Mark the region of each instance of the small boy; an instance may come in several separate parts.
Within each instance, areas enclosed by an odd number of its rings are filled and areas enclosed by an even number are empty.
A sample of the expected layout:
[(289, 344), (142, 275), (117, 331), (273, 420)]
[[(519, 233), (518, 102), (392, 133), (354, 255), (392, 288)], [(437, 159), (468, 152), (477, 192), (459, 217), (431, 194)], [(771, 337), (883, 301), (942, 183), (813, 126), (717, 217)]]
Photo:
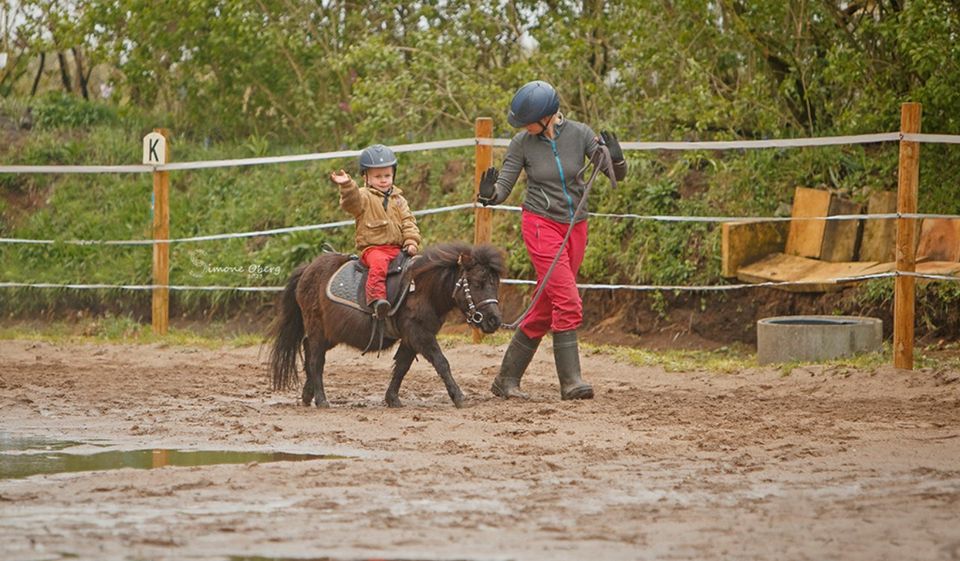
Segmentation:
[(330, 179), (340, 188), (340, 206), (355, 217), (357, 250), (361, 252), (361, 260), (369, 269), (366, 287), (367, 304), (372, 308), (374, 317), (378, 319), (384, 319), (390, 308), (386, 292), (386, 277), (389, 263), (403, 249), (410, 257), (418, 253), (421, 237), (415, 219), (400, 189), (393, 184), (398, 160), (388, 147), (377, 144), (363, 150), (359, 159), (359, 168), (364, 180), (364, 188), (359, 188), (354, 180), (342, 169), (331, 174)]

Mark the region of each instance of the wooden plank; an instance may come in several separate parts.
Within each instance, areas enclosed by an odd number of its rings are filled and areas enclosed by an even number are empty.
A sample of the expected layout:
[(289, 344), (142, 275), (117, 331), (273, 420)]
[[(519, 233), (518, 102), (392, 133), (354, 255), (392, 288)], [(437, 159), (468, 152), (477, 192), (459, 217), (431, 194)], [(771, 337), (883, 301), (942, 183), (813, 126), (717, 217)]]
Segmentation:
[[(917, 262), (915, 268), (915, 272), (924, 274), (947, 275), (957, 276), (960, 271), (960, 262), (934, 261), (926, 261), (922, 262)], [(895, 270), (895, 262), (887, 262), (885, 263), (878, 263), (866, 270), (860, 274), (875, 274), (891, 272)]]
[[(790, 224), (784, 251), (786, 254), (814, 258), (820, 258), (826, 221), (820, 220), (793, 220)], [(801, 187), (796, 188), (791, 215), (795, 218), (814, 217), (828, 217), (831, 196), (828, 191)]]
[(880, 264), (873, 262), (849, 262), (831, 263), (799, 256), (776, 253), (738, 270), (738, 278), (745, 282), (780, 282), (787, 281), (801, 283), (797, 285), (788, 285), (777, 288), (791, 292), (826, 292), (839, 290), (845, 284), (837, 279), (867, 274)]
[(868, 263), (875, 263), (874, 265), (864, 271), (862, 274), (867, 275), (885, 273), (891, 272), (895, 270), (895, 263), (892, 261), (882, 263), (870, 262)]
[[(894, 367), (913, 370), (913, 359), (915, 319), (915, 278), (902, 275), (895, 278), (894, 289), (894, 311), (893, 344)], [(897, 210), (901, 215), (917, 213), (919, 173), (920, 143), (913, 141), (901, 140), (899, 145)], [(896, 236), (896, 266), (898, 271), (915, 271), (915, 252), (916, 248), (915, 219), (909, 218), (898, 218)], [(919, 133), (921, 128), (921, 104), (917, 103), (902, 103), (901, 108), (901, 133)]]
[(805, 281), (821, 283), (848, 284), (855, 281), (842, 281), (838, 279), (863, 275), (869, 270), (878, 264), (874, 262), (827, 262), (821, 261), (819, 265), (809, 272), (807, 276), (798, 279), (798, 281)]
[[(834, 220), (825, 222), (824, 234), (820, 256), (821, 260), (831, 262), (848, 262), (856, 259), (861, 233), (861, 220)], [(830, 198), (829, 211), (829, 216), (860, 214), (862, 209), (861, 205), (835, 195)]]
[(736, 277), (738, 269), (756, 261), (772, 253), (784, 251), (786, 236), (789, 225), (785, 222), (731, 222), (721, 224), (722, 234), (721, 250), (722, 264), (721, 275), (727, 278)]
[(928, 261), (924, 262), (918, 262), (916, 265), (916, 273), (952, 276), (957, 276), (960, 271), (960, 262), (946, 261)]
[[(866, 261), (893, 262), (895, 258), (895, 230), (896, 224), (895, 219), (870, 219), (864, 221), (862, 239), (859, 254), (859, 260)], [(867, 214), (888, 214), (896, 212), (897, 193), (893, 191), (881, 191), (872, 193), (868, 201), (867, 208)]]
[(916, 257), (917, 261), (940, 261), (955, 262), (960, 261), (960, 219), (941, 219), (927, 218), (922, 221)]
[[(781, 253), (774, 253), (752, 264), (740, 268), (737, 272), (737, 278), (742, 281), (754, 283), (792, 281), (809, 273), (816, 265), (818, 261), (809, 258)], [(788, 288), (784, 290), (796, 290), (796, 287)]]

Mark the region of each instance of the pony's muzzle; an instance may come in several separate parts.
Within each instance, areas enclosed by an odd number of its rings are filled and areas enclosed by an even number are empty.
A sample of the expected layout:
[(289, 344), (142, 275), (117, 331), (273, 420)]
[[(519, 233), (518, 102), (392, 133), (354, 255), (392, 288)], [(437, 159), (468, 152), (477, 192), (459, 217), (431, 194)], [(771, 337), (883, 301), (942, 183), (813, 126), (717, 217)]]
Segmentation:
[(482, 318), (479, 322), (479, 326), (482, 331), (487, 334), (491, 334), (498, 330), (502, 323), (502, 319), (498, 305), (495, 304), (488, 307), (485, 311)]

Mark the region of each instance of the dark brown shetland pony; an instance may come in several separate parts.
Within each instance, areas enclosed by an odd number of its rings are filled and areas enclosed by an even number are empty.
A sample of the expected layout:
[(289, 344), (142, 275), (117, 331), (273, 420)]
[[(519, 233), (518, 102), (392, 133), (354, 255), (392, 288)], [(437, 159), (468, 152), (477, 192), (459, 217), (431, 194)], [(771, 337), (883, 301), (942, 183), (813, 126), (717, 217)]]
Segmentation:
[[(490, 245), (476, 246), (456, 242), (429, 247), (410, 267), (415, 283), (415, 291), (410, 292), (394, 316), (400, 339), (384, 338), (381, 346), (377, 340), (372, 343), (371, 350), (387, 349), (399, 340), (400, 344), (395, 354), (391, 380), (384, 399), (389, 407), (402, 406), (398, 394), (403, 379), (417, 355), (423, 355), (433, 366), (444, 382), (449, 396), (457, 407), (462, 407), (464, 397), (453, 377), (447, 360), (442, 353), (436, 337), (448, 312), (457, 307), (470, 323), (491, 334), (501, 326), (501, 316), (497, 299), (500, 275), (504, 272), (501, 251)], [(317, 407), (329, 407), (323, 384), (326, 351), (341, 343), (363, 350), (370, 344), (373, 321), (370, 315), (331, 301), (325, 294), (329, 278), (350, 258), (344, 254), (329, 253), (318, 256), (313, 262), (299, 267), (291, 275), (282, 296), (281, 311), (272, 328), (273, 342), (270, 359), (274, 389), (288, 388), (297, 383), (297, 358), (302, 344), (306, 379), (302, 392), (302, 402), (308, 406), (313, 399)]]

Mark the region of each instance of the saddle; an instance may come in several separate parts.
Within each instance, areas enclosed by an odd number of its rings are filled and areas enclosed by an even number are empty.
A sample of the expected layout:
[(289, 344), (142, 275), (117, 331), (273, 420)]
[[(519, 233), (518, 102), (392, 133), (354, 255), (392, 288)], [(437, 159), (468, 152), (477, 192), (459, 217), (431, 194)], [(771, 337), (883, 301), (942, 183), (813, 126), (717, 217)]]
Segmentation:
[[(326, 285), (326, 295), (331, 301), (370, 314), (374, 313), (372, 308), (366, 304), (366, 294), (365, 287), (369, 269), (360, 260), (358, 256), (353, 255), (332, 276)], [(415, 291), (414, 279), (405, 273), (409, 267), (419, 256), (411, 257), (402, 251), (389, 263), (386, 282), (387, 290), (387, 299), (390, 303), (390, 309), (387, 315), (393, 316), (405, 299), (407, 293)]]

